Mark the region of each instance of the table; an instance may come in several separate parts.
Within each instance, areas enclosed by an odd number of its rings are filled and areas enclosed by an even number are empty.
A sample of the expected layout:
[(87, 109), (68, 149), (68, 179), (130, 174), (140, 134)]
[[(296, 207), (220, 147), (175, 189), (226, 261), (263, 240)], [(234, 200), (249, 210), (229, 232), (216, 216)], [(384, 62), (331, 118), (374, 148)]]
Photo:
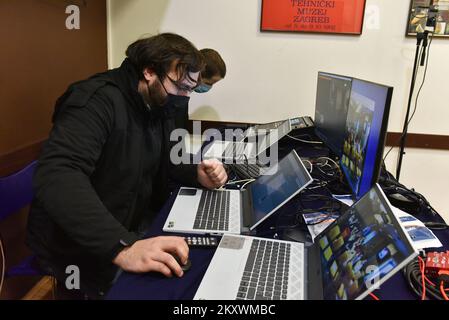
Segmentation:
[[(162, 275), (154, 273), (140, 274), (123, 273), (108, 293), (105, 299), (121, 300), (192, 300), (213, 256), (215, 249), (194, 248), (190, 250), (190, 257), (192, 264), (191, 269), (181, 278), (167, 278)], [(416, 299), (401, 273), (398, 273), (387, 281), (375, 294), (381, 299)], [(173, 235), (175, 234), (162, 232), (163, 225), (173, 203), (175, 198), (174, 193), (158, 214), (152, 226), (147, 235), (151, 237), (161, 235)], [(293, 203), (289, 203), (271, 218), (264, 223), (264, 232), (270, 233), (270, 226), (274, 226), (276, 219), (276, 215), (281, 215), (290, 210)], [(445, 248), (449, 248), (449, 231), (435, 231), (435, 233), (443, 244)]]
[[(154, 273), (140, 274), (122, 273), (117, 281), (107, 294), (106, 299), (111, 300), (192, 300), (207, 269), (216, 249), (204, 248), (191, 248), (189, 257), (192, 263), (191, 269), (181, 278), (167, 278), (161, 274)], [(382, 300), (408, 300), (417, 298), (409, 288), (403, 274), (399, 272), (386, 282), (374, 293)], [(267, 236), (271, 237), (277, 232), (271, 228), (276, 226), (279, 220), (288, 213), (295, 209), (295, 205), (294, 201), (290, 201), (271, 217), (262, 223), (260, 231), (258, 230), (257, 236)], [(150, 229), (147, 234), (148, 237), (163, 235), (175, 235), (177, 234), (163, 232), (162, 228), (175, 198), (177, 192), (173, 192), (171, 196), (156, 217)], [(449, 248), (449, 231), (435, 231), (436, 235), (443, 244), (444, 248)], [(441, 217), (432, 217), (427, 220), (441, 222)]]

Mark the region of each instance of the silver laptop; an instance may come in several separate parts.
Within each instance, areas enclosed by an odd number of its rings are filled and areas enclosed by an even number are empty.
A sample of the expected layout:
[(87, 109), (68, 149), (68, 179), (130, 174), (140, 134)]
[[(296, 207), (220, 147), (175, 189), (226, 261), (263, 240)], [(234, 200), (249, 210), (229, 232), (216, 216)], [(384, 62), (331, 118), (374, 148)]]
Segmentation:
[(247, 233), (254, 229), (283, 205), (309, 185), (313, 180), (303, 163), (294, 150), (276, 165), (272, 166), (265, 174), (252, 183), (244, 191), (234, 190), (207, 190), (192, 188), (184, 188), (180, 189), (163, 228), (167, 232), (172, 232), (224, 234), (228, 233), (235, 234)]
[(409, 263), (417, 254), (408, 235), (402, 228), (381, 188), (377, 184), (372, 189), (318, 236), (312, 246), (306, 247), (301, 243), (234, 235), (224, 235), (219, 245), (196, 293), (194, 299), (216, 299), (224, 300), (237, 299), (258, 300), (275, 299), (286, 300), (292, 299), (331, 300), (362, 299)]
[(206, 146), (203, 152), (203, 158), (208, 159), (231, 160), (235, 159), (243, 161), (244, 160), (254, 159), (280, 140), (291, 131), (291, 127), (290, 120), (286, 120), (279, 123), (275, 128), (263, 129), (258, 129), (256, 135), (254, 129), (252, 128), (247, 129), (243, 135), (237, 138), (237, 141), (223, 141), (219, 140), (213, 141), (210, 145)]

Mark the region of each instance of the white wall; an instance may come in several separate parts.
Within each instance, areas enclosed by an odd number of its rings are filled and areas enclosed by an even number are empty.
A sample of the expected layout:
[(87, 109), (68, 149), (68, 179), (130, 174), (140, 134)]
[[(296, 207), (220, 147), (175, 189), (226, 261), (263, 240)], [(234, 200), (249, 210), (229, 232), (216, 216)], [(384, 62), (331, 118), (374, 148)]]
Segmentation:
[[(109, 58), (111, 68), (120, 65), (127, 46), (142, 35), (168, 31), (178, 33), (189, 39), (199, 48), (210, 47), (219, 51), (227, 64), (228, 72), (225, 80), (218, 83), (209, 94), (193, 94), (190, 105), (192, 119), (247, 122), (266, 122), (298, 115), (313, 115), (315, 106), (316, 77), (319, 70), (348, 75), (394, 86), (394, 91), (390, 116), (389, 131), (401, 131), (405, 115), (416, 40), (405, 37), (405, 32), (410, 0), (367, 0), (363, 34), (359, 36), (326, 35), (299, 33), (267, 33), (259, 31), (261, 0), (109, 0)], [(418, 110), (409, 132), (449, 135), (448, 125), (449, 109), (447, 95), (449, 68), (449, 40), (436, 38), (432, 43), (430, 61), (426, 82), (421, 94)], [(449, 185), (449, 152), (439, 152), (420, 150), (409, 150), (404, 160), (402, 181), (427, 195), (438, 210), (449, 216), (449, 206), (445, 198)], [(393, 172), (396, 155), (393, 151), (387, 162), (389, 170)]]

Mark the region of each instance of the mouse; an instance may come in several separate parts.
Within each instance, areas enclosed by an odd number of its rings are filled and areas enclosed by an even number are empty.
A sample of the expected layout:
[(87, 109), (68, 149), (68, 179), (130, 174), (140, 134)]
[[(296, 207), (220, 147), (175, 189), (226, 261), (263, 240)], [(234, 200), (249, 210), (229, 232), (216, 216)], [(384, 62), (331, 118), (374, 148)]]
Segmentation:
[(175, 254), (171, 254), (175, 259), (177, 262), (181, 267), (181, 269), (185, 272), (189, 270), (190, 270), (191, 266), (191, 262), (189, 258), (188, 257), (187, 262), (184, 266), (182, 263), (179, 257)]

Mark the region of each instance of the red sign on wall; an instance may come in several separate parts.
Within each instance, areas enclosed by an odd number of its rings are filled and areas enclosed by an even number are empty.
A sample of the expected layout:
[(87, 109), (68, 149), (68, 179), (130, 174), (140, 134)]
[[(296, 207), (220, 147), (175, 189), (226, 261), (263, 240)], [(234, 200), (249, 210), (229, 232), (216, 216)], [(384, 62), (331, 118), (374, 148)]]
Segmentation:
[(325, 33), (362, 34), (362, 29), (365, 5), (365, 0), (262, 0), (261, 31), (268, 31), (312, 32)]

